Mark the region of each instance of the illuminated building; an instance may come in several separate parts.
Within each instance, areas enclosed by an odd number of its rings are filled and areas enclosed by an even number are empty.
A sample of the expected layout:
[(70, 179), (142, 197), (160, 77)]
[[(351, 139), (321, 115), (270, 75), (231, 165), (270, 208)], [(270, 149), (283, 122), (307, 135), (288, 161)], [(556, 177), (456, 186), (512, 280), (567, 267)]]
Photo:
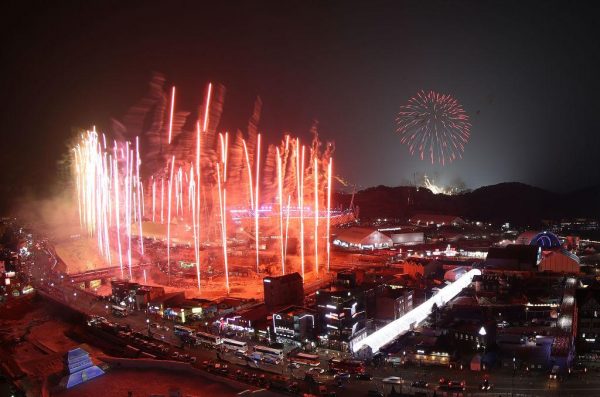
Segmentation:
[(365, 326), (366, 318), (366, 305), (362, 289), (354, 290), (341, 289), (337, 290), (321, 290), (317, 291), (317, 299), (318, 339), (321, 346), (331, 349), (343, 351), (347, 351), (351, 340), (366, 332)]
[(118, 303), (124, 302), (129, 306), (134, 306), (138, 310), (147, 308), (150, 302), (166, 294), (163, 287), (149, 286), (142, 285), (125, 281), (112, 281), (111, 284), (113, 300)]
[(247, 336), (254, 336), (267, 335), (267, 331), (270, 325), (268, 321), (269, 310), (265, 304), (261, 304), (232, 313), (216, 321), (222, 331), (230, 331), (243, 333)]
[(394, 245), (401, 245), (401, 246), (422, 244), (425, 242), (424, 233), (422, 232), (404, 232), (399, 231), (395, 232), (391, 232), (390, 236), (392, 239)]
[(316, 313), (312, 310), (303, 307), (291, 306), (273, 313), (272, 320), (274, 333), (278, 341), (287, 342), (295, 342), (300, 345), (309, 341), (313, 341), (315, 336), (315, 321)]
[(340, 247), (350, 249), (371, 250), (375, 249), (388, 248), (393, 246), (393, 242), (391, 238), (384, 234), (374, 229), (358, 227), (353, 227), (341, 230), (335, 237), (333, 240), (333, 244)]
[(273, 277), (266, 277), (263, 279), (264, 297), (265, 305), (270, 309), (291, 305), (302, 306), (304, 302), (304, 295), (303, 280), (299, 273), (292, 273), (283, 276)]

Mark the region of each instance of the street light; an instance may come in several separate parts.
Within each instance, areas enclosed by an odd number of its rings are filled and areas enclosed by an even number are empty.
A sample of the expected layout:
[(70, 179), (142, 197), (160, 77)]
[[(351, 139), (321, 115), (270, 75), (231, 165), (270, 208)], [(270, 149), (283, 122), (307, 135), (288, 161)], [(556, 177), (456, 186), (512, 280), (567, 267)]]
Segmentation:
[(514, 380), (516, 369), (516, 359), (513, 355), (513, 366), (512, 383), (511, 392), (511, 396), (514, 396)]

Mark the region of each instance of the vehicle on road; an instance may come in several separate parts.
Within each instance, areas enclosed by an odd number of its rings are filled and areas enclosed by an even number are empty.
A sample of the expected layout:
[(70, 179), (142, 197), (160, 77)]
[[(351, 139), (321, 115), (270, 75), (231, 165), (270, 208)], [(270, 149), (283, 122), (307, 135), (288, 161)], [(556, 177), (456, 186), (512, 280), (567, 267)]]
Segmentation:
[(221, 343), (221, 338), (218, 336), (207, 333), (201, 332), (197, 332), (196, 335), (196, 340), (198, 345), (202, 345), (214, 348), (218, 347)]
[(439, 389), (445, 391), (465, 391), (466, 389), (466, 383), (465, 381), (461, 381), (447, 380), (443, 377), (440, 381)]
[(256, 345), (258, 346), (254, 346), (254, 352), (256, 352), (260, 353), (264, 355), (268, 355), (273, 356), (280, 360), (284, 359), (283, 358), (283, 350), (281, 349), (273, 348), (264, 346)]
[(113, 315), (117, 317), (124, 317), (128, 316), (129, 313), (127, 308), (125, 307), (120, 306), (116, 305), (112, 305), (111, 310)]
[(194, 334), (194, 330), (188, 327), (183, 326), (179, 325), (174, 325), (173, 330), (175, 335), (176, 335), (180, 337), (188, 337)]
[(328, 365), (330, 372), (334, 373), (341, 372), (346, 372), (352, 374), (356, 374), (365, 372), (365, 365), (362, 361), (354, 360), (349, 360), (335, 359), (329, 359)]
[(264, 355), (261, 357), (261, 361), (266, 363), (271, 364), (278, 365), (280, 362), (280, 360), (274, 356)]
[(320, 357), (317, 355), (305, 353), (298, 353), (290, 357), (290, 361), (294, 363), (316, 367), (320, 365)]
[(429, 384), (426, 381), (422, 380), (416, 380), (418, 381), (414, 381), (411, 383), (411, 387), (416, 388), (428, 388)]
[(485, 378), (480, 386), (480, 390), (483, 391), (489, 391), (492, 389), (492, 385), (489, 381), (489, 379)]
[(554, 365), (551, 370), (549, 375), (549, 379), (554, 380), (558, 379), (560, 368), (558, 365)]
[(338, 372), (335, 376), (334, 374), (334, 379), (347, 380), (348, 380), (351, 378), (351, 374), (346, 372)]
[(358, 380), (365, 380), (369, 381), (373, 379), (373, 378), (372, 374), (368, 373), (358, 373), (360, 374), (356, 374), (355, 377)]
[(571, 367), (568, 369), (569, 374), (574, 373), (587, 373), (588, 371), (588, 367), (581, 363), (576, 363)]
[(221, 339), (221, 344), (224, 348), (228, 350), (239, 351), (244, 353), (248, 351), (248, 346), (246, 342), (239, 341), (231, 339), (230, 339), (225, 338)]

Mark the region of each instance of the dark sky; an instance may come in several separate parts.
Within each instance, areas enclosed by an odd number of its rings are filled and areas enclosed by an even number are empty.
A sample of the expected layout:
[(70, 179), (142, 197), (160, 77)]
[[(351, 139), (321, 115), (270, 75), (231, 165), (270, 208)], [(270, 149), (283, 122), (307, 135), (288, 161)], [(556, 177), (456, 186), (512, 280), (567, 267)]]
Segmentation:
[[(403, 184), (415, 173), (427, 173), (443, 183), (459, 177), (471, 188), (507, 181), (519, 181), (562, 192), (600, 183), (597, 155), (600, 147), (599, 48), (596, 10), (581, 3), (454, 1), (276, 2), (184, 2), (16, 2), (5, 5), (2, 18), (2, 144), (0, 184), (8, 185), (43, 185), (51, 182), (73, 127), (104, 126), (110, 116), (120, 117), (146, 90), (152, 71), (161, 71), (178, 87), (180, 105), (192, 111), (199, 104), (207, 81), (222, 82), (227, 88), (224, 127), (245, 127), (256, 95), (264, 99), (262, 129), (273, 141), (285, 130), (307, 138), (311, 120), (318, 120), (322, 138), (336, 141), (335, 172), (360, 186)], [(410, 156), (395, 132), (394, 121), (398, 108), (421, 88), (450, 94), (459, 100), (472, 119), (472, 136), (462, 159), (444, 168)]]

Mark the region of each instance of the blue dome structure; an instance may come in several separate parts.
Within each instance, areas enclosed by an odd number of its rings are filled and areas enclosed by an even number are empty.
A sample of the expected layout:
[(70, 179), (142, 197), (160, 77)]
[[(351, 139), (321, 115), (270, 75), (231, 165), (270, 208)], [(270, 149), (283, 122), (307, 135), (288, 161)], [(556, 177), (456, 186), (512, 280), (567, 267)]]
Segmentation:
[(530, 240), (530, 245), (535, 245), (544, 249), (560, 248), (562, 245), (560, 239), (554, 234), (545, 230), (544, 232), (539, 233), (534, 237)]

